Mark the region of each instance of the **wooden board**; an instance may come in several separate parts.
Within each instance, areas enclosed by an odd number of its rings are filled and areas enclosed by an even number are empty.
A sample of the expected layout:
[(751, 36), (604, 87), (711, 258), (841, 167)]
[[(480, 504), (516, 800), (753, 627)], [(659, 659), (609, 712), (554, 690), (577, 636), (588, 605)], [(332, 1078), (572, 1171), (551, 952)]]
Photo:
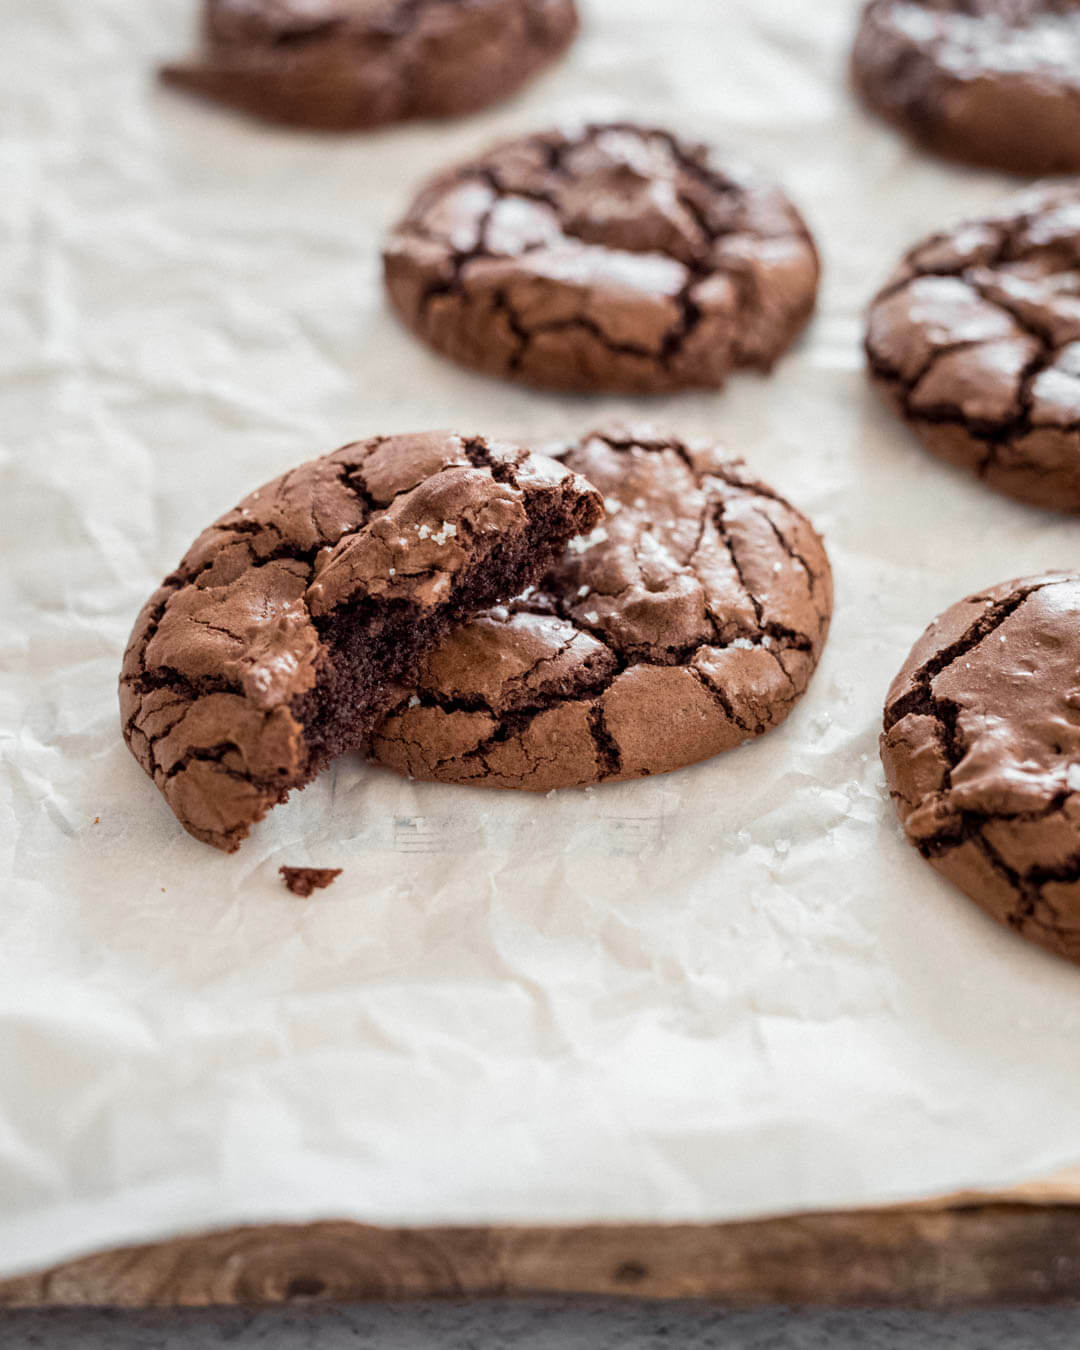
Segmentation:
[(116, 1306), (167, 1307), (277, 1303), (307, 1299), (343, 1301), (488, 1296), (581, 1295), (714, 1300), (727, 1303), (959, 1305), (1080, 1301), (1080, 1205), (998, 1203), (872, 1210), (715, 1225), (388, 1229), (343, 1222), (241, 1228), (149, 1246), (115, 1250), (71, 1262), (48, 1272), (0, 1282), (0, 1307)]

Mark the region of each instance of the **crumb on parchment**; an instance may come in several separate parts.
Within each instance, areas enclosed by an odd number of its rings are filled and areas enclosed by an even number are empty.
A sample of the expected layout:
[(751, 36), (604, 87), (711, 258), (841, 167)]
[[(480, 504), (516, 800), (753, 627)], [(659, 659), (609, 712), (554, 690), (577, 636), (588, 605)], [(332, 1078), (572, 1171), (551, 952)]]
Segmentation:
[(279, 871), (285, 885), (292, 893), (303, 898), (310, 897), (317, 888), (321, 889), (330, 886), (341, 873), (343, 869), (326, 869), (280, 866)]

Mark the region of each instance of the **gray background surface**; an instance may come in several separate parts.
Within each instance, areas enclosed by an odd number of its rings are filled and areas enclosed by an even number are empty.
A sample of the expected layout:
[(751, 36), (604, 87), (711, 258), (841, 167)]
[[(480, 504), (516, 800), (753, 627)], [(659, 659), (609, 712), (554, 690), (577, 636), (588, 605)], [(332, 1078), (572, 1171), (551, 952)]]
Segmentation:
[(152, 1313), (66, 1311), (0, 1314), (0, 1345), (6, 1350), (192, 1350), (196, 1347), (271, 1350), (375, 1350), (488, 1350), (561, 1350), (573, 1346), (594, 1350), (693, 1350), (717, 1347), (726, 1350), (855, 1350), (933, 1350), (944, 1346), (975, 1350), (1074, 1349), (1080, 1342), (1080, 1309), (997, 1309), (943, 1313), (885, 1310), (763, 1310), (732, 1312), (694, 1305), (592, 1302), (569, 1304), (528, 1301), (394, 1305)]

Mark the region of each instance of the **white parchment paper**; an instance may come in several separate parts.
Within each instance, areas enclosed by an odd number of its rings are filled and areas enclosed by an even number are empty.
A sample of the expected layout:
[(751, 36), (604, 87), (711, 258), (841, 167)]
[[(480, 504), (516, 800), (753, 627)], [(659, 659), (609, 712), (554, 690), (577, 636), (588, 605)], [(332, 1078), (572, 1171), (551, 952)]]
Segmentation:
[[(859, 348), (864, 305), (906, 243), (996, 199), (1010, 183), (923, 159), (850, 102), (843, 68), (857, 0), (583, 0), (586, 32), (568, 60), (508, 106), (467, 122), (329, 139), (267, 129), (154, 88), (154, 63), (190, 45), (194, 4), (179, 0), (6, 0), (0, 60), (0, 588), (0, 1275), (99, 1247), (237, 1222), (338, 1216), (373, 1222), (710, 1220), (1008, 1185), (1080, 1161), (1080, 972), (997, 929), (904, 845), (884, 792), (875, 746), (884, 689), (932, 615), (974, 588), (1043, 568), (1076, 564), (1077, 525), (1003, 500), (924, 454), (866, 390)], [(120, 740), (114, 688), (123, 645), (140, 602), (206, 523), (263, 480), (356, 436), (440, 426), (542, 440), (574, 435), (618, 413), (725, 440), (814, 518), (831, 548), (839, 593), (831, 643), (808, 695), (783, 729), (744, 749), (672, 777), (539, 799), (413, 784), (349, 760), (272, 815), (237, 856), (225, 857), (187, 838)], [(806, 339), (771, 379), (738, 378), (726, 393), (643, 402), (548, 397), (466, 374), (425, 351), (392, 321), (380, 296), (378, 243), (420, 177), (501, 135), (586, 115), (636, 115), (733, 147), (784, 180), (816, 229), (827, 267), (820, 312)], [(305, 903), (285, 893), (280, 864), (343, 866), (336, 886)]]

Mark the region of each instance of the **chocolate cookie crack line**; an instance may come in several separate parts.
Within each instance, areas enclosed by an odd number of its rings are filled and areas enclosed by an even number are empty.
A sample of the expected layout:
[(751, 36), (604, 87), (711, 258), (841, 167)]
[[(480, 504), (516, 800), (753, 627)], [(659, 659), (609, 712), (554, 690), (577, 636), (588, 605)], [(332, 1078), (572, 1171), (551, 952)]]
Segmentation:
[[(680, 326), (685, 322), (690, 323), (690, 311), (696, 311), (698, 316), (691, 321), (696, 324), (701, 315), (687, 295), (684, 304), (682, 292), (669, 298), (684, 311), (669, 328), (658, 350), (654, 351), (636, 344), (620, 342), (607, 335), (597, 321), (582, 313), (533, 325), (526, 325), (510, 300), (504, 288), (491, 291), (493, 310), (505, 314), (512, 332), (520, 345), (512, 357), (509, 369), (517, 372), (527, 349), (537, 335), (574, 330), (586, 331), (611, 352), (665, 365), (678, 354), (686, 334)], [(463, 292), (459, 276), (452, 284), (437, 283), (424, 292), (421, 302), (422, 309), (440, 295)], [(678, 344), (672, 353), (667, 351), (668, 345), (674, 335)], [(513, 261), (528, 254), (514, 255)], [(584, 296), (582, 303), (587, 306), (589, 300)]]
[[(872, 374), (877, 378), (898, 386), (903, 413), (907, 417), (914, 419), (924, 417), (924, 411), (911, 408), (910, 400), (916, 388), (942, 359), (966, 350), (975, 349), (985, 345), (986, 339), (965, 339), (933, 348), (912, 376), (906, 376), (874, 350), (868, 336), (865, 347)], [(956, 415), (959, 420), (963, 416), (957, 406)]]
[(814, 597), (816, 585), (816, 577), (805, 558), (788, 540), (779, 527), (766, 512), (759, 508), (755, 508), (757, 514), (766, 522), (781, 548), (792, 562), (798, 563), (807, 578), (807, 583), (810, 594)]
[(538, 335), (542, 334), (572, 330), (581, 330), (589, 333), (608, 350), (617, 354), (629, 356), (649, 361), (662, 361), (662, 351), (653, 351), (635, 344), (618, 342), (612, 339), (606, 334), (597, 321), (582, 313), (566, 319), (553, 320), (530, 327), (522, 326), (530, 342)]
[(763, 609), (760, 599), (748, 585), (732, 537), (725, 521), (725, 515), (727, 503), (721, 500), (717, 503), (714, 522), (731, 558), (732, 564), (740, 585), (754, 612), (759, 633), (764, 632)]
[(1027, 336), (1038, 343), (1045, 353), (1055, 353), (1071, 342), (1061, 343), (1056, 342), (1051, 333), (1040, 327), (1025, 313), (1022, 305), (1011, 302), (1007, 294), (995, 293), (994, 283), (975, 277), (972, 273), (976, 270), (986, 270), (971, 268), (961, 275), (961, 279), (986, 303), (992, 305), (1008, 315), (1020, 330)]
[[(985, 478), (997, 461), (1001, 446), (1008, 443), (1016, 454), (1016, 442), (1033, 432), (1034, 385), (1038, 378), (1048, 370), (1052, 362), (1048, 360), (1046, 351), (1040, 351), (1034, 355), (1021, 371), (1017, 386), (1017, 402), (1018, 410), (1016, 427), (1010, 429), (1004, 438), (994, 438), (988, 441), (987, 451), (977, 467), (978, 476)], [(1027, 465), (1035, 467), (1037, 471), (1046, 472), (1040, 466), (1034, 465), (1030, 456), (1021, 456)]]
[[(957, 660), (966, 655), (991, 635), (1032, 595), (1049, 586), (1061, 583), (1051, 579), (1026, 587), (994, 603), (975, 619), (966, 631), (952, 643), (937, 652), (908, 678), (915, 687), (902, 695), (885, 709), (884, 729), (887, 733), (904, 717), (911, 714), (929, 716), (940, 721), (934, 705), (938, 702), (930, 688), (932, 681)], [(960, 758), (956, 758), (949, 768), (955, 768)]]
[(699, 488), (702, 486), (702, 480), (712, 474), (712, 469), (704, 474), (696, 467), (685, 445), (676, 439), (664, 439), (650, 440), (629, 435), (620, 438), (615, 432), (595, 431), (584, 438), (583, 444), (587, 445), (591, 440), (600, 440), (614, 450), (631, 451), (637, 448), (647, 453), (662, 453), (669, 450), (679, 457), (693, 476)]
[(190, 764), (197, 761), (213, 763), (220, 766), (222, 772), (237, 780), (257, 786), (265, 786), (270, 785), (248, 773), (241, 773), (224, 764), (225, 757), (231, 753), (243, 754), (241, 748), (234, 740), (224, 740), (209, 746), (198, 746), (190, 747), (166, 770), (162, 770), (163, 781), (168, 781), (188, 768)]
[(712, 681), (699, 667), (689, 666), (688, 669), (690, 674), (720, 708), (727, 721), (741, 730), (749, 737), (759, 734), (766, 728), (762, 726), (756, 728), (750, 725), (737, 715), (726, 690)]
[(192, 704), (207, 695), (223, 693), (239, 695), (242, 691), (239, 681), (232, 681), (224, 677), (203, 676), (196, 679), (187, 676), (174, 667), (165, 665), (147, 668), (128, 681), (142, 695), (164, 689), (174, 692), (189, 699)]
[[(774, 723), (768, 719), (751, 725), (736, 714), (725, 691), (690, 662), (703, 651), (732, 649), (733, 643), (698, 642), (685, 648), (665, 650), (666, 660), (648, 658), (662, 649), (617, 651), (605, 645), (617, 665), (566, 691), (540, 691), (527, 703), (500, 709), (483, 696), (467, 697), (452, 695), (427, 687), (409, 696), (419, 700), (418, 706), (451, 714), (482, 715), (499, 724), (481, 743), (467, 751), (435, 761), (437, 766), (456, 760), (484, 759), (493, 747), (520, 737), (536, 718), (559, 707), (574, 704), (593, 705), (589, 712), (590, 733), (603, 755), (598, 755), (600, 763), (607, 764), (600, 781), (620, 772), (622, 767), (610, 768), (612, 745), (618, 754), (617, 742), (602, 740), (606, 732), (600, 700), (625, 672), (639, 667), (684, 668), (720, 706), (728, 721), (751, 737), (762, 734)], [(776, 700), (778, 707), (788, 707), (801, 696), (775, 649), (757, 644), (752, 649), (766, 651), (779, 667), (792, 692), (788, 697)], [(412, 746), (425, 759), (425, 744), (397, 732), (388, 739)], [(786, 649), (811, 650), (810, 640), (800, 636)], [(406, 699), (388, 713), (387, 718), (404, 714), (410, 706)], [(546, 656), (536, 663), (532, 670), (554, 659)], [(566, 620), (582, 631), (588, 631), (575, 619)], [(572, 637), (559, 649), (562, 653), (574, 642)]]
[[(897, 272), (874, 297), (871, 308), (891, 298), (906, 287), (924, 277), (949, 277), (967, 280), (966, 274), (974, 268), (999, 269), (1006, 263), (1024, 261), (1027, 255), (1017, 252), (1016, 243), (1038, 221), (1047, 207), (1043, 205), (1010, 217), (991, 217), (985, 220), (962, 222), (951, 230), (940, 231), (919, 243), (905, 254)], [(990, 255), (974, 261), (965, 255), (950, 263), (942, 262), (932, 265), (921, 264), (918, 260), (921, 254), (932, 252), (955, 239), (964, 228), (972, 225), (995, 231), (998, 241)]]
[(269, 50), (292, 49), (314, 44), (341, 31), (347, 24), (346, 16), (332, 16), (317, 20), (313, 18), (306, 27), (288, 30), (282, 30), (271, 36), (265, 45)]
[[(624, 664), (620, 669), (604, 673), (590, 682), (565, 691), (538, 692), (535, 702), (501, 710), (481, 697), (466, 699), (449, 696), (427, 689), (413, 696), (419, 698), (421, 706), (449, 713), (488, 716), (496, 725), (494, 730), (475, 746), (459, 754), (453, 754), (434, 761), (435, 768), (454, 761), (465, 763), (478, 760), (483, 766), (484, 773), (496, 778), (500, 776), (488, 763), (486, 756), (498, 746), (513, 740), (533, 763), (554, 762), (555, 756), (546, 761), (528, 750), (523, 735), (536, 719), (558, 708), (576, 704), (588, 709), (587, 724), (596, 749), (598, 763), (602, 765), (601, 781), (621, 771), (621, 758), (617, 745), (605, 728), (600, 701), (628, 666)], [(428, 758), (425, 744), (396, 731), (389, 739), (413, 747), (421, 759)], [(398, 715), (409, 705), (405, 704), (395, 710)]]
[[(417, 699), (420, 705), (429, 708), (436, 708), (448, 713), (487, 714), (497, 718), (501, 712), (492, 701), (482, 695), (467, 696), (460, 693), (450, 693), (428, 686), (422, 686), (397, 704), (388, 715), (399, 715), (408, 709), (413, 699)], [(598, 675), (595, 679), (578, 684), (564, 694), (554, 690), (545, 690), (542, 686), (535, 691), (533, 697), (535, 701), (513, 706), (513, 694), (507, 700), (500, 696), (499, 703), (507, 702), (506, 712), (530, 711), (541, 712), (564, 701), (587, 697), (604, 691), (620, 671), (615, 670)], [(538, 658), (529, 668), (502, 685), (503, 692), (514, 689), (520, 690), (541, 667), (555, 664), (574, 644), (581, 634), (575, 631), (552, 655)], [(613, 661), (617, 660), (616, 654), (606, 647)]]
[(590, 710), (587, 717), (587, 725), (595, 747), (602, 778), (616, 777), (621, 771), (622, 760), (621, 751), (616, 739), (607, 727), (603, 705), (598, 700)]
[[(721, 518), (726, 503), (723, 498), (711, 498), (707, 489), (711, 480), (733, 489), (741, 500), (749, 499), (755, 514), (767, 524), (788, 557), (800, 565), (807, 577), (811, 598), (815, 595), (816, 577), (806, 560), (789, 542), (769, 515), (752, 501), (755, 496), (765, 497), (789, 513), (792, 509), (786, 500), (763, 485), (726, 476), (714, 465), (702, 472), (693, 462), (685, 446), (678, 441), (640, 440), (630, 436), (621, 440), (610, 432), (594, 432), (583, 441), (600, 440), (612, 448), (628, 451), (638, 448), (654, 454), (669, 450), (677, 454), (691, 473), (698, 487), (705, 495), (698, 536), (686, 559), (680, 559), (680, 565), (702, 585), (695, 561), (707, 523), (714, 523), (729, 553), (741, 587), (755, 611), (759, 647), (770, 651), (770, 645), (760, 640), (766, 637), (779, 642), (783, 650), (812, 651), (814, 644), (810, 637), (775, 623), (764, 623), (760, 601), (747, 585), (729, 533)], [(723, 639), (718, 616), (707, 602), (704, 612), (713, 630), (715, 643), (697, 643), (692, 649), (676, 648), (676, 658), (669, 664), (681, 664), (702, 647), (711, 646), (721, 650), (729, 648), (736, 639)], [(560, 606), (560, 616), (584, 628), (584, 622), (570, 612), (562, 597), (554, 596), (556, 604)], [(590, 593), (613, 599), (633, 588), (634, 582), (613, 596), (590, 586)], [(604, 631), (598, 628), (593, 635), (606, 639)], [(653, 532), (651, 522), (641, 533)], [(785, 677), (791, 677), (779, 661)]]

